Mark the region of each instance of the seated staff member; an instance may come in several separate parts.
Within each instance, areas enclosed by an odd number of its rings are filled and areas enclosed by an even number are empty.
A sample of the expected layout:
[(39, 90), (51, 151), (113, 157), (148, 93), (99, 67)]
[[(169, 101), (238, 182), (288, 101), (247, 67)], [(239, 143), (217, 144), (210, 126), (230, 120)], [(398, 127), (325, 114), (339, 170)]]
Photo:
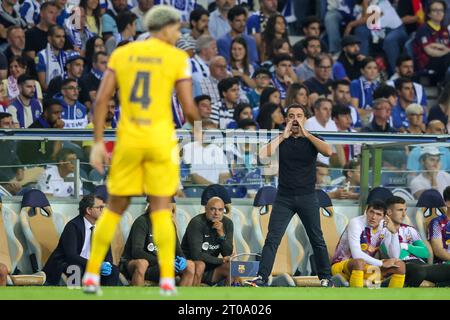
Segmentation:
[[(152, 224), (150, 218), (150, 205), (148, 204), (144, 214), (140, 216), (134, 221), (129, 234), (120, 263), (120, 269), (127, 279), (131, 279), (131, 286), (144, 286), (145, 280), (147, 280), (159, 283), (160, 272), (157, 255), (158, 249), (153, 240)], [(181, 277), (179, 286), (193, 286), (195, 266), (192, 260), (186, 260), (181, 248), (180, 242), (177, 237), (176, 246), (175, 271), (176, 275)], [(173, 202), (172, 215), (172, 219), (174, 219), (175, 211), (175, 205)]]
[(382, 278), (392, 275), (389, 284), (389, 288), (402, 288), (405, 280), (405, 263), (397, 258), (382, 260), (374, 258), (383, 243), (391, 257), (399, 257), (400, 251), (400, 245), (397, 231), (389, 217), (386, 217), (386, 207), (383, 201), (375, 200), (369, 204), (364, 215), (351, 219), (347, 227), (341, 237), (332, 260), (332, 274), (335, 275), (339, 274), (345, 277), (350, 283), (350, 287), (364, 287), (364, 278), (369, 278), (373, 272), (371, 266), (380, 268)]
[[(86, 265), (91, 253), (92, 235), (97, 221), (103, 212), (105, 205), (105, 200), (99, 195), (90, 194), (83, 197), (79, 203), (79, 215), (74, 218), (67, 223), (60, 237), (57, 247), (50, 256), (43, 269), (47, 277), (46, 284), (55, 286), (59, 284), (62, 273), (68, 276), (73, 276), (74, 272), (71, 266), (78, 266), (81, 272), (81, 276), (85, 273)], [(102, 285), (107, 286), (117, 286), (119, 278), (119, 270), (117, 266), (113, 264), (113, 259), (110, 247), (105, 258), (101, 265), (100, 280)]]
[[(405, 199), (396, 196), (386, 199), (387, 211), (387, 215), (391, 220), (394, 226), (398, 231), (401, 251), (400, 252), (400, 258), (405, 262), (406, 270), (405, 286), (410, 287), (419, 287), (424, 280), (434, 282), (438, 286), (446, 286), (450, 285), (450, 264), (428, 264), (423, 260), (429, 258), (429, 252), (425, 244), (421, 238), (417, 230), (413, 227), (403, 223), (407, 211)], [(380, 250), (387, 256), (388, 252), (383, 244)]]
[(224, 279), (225, 286), (230, 283), (229, 275), (230, 273), (230, 257), (233, 252), (233, 223), (230, 218), (224, 217), (225, 208), (224, 201), (218, 197), (211, 197), (206, 204), (205, 213), (195, 216), (189, 223), (182, 241), (182, 249), (188, 259), (194, 260), (195, 266), (195, 283), (201, 282), (210, 285), (214, 285)]

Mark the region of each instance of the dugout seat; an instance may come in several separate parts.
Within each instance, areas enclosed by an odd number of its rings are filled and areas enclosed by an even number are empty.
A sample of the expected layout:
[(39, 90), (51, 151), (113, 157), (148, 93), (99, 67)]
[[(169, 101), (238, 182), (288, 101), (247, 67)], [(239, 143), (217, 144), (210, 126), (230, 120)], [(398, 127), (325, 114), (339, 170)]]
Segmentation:
[(111, 243), (111, 251), (113, 259), (113, 264), (117, 266), (119, 265), (120, 259), (124, 249), (126, 241), (130, 232), (133, 221), (132, 215), (126, 211), (123, 215), (120, 223), (117, 228), (113, 239)]
[[(298, 216), (294, 215), (286, 230), (279, 245), (272, 271), (272, 275), (275, 276), (286, 274), (293, 276), (295, 273), (304, 256), (304, 250), (301, 244), (295, 236), (296, 225), (300, 222)], [(277, 189), (271, 186), (265, 186), (258, 190), (254, 200), (252, 214), (252, 231), (254, 239), (258, 245), (257, 252), (262, 252), (263, 245), (267, 234), (270, 215), (272, 212), (272, 206), (275, 200)], [(293, 277), (296, 284), (300, 283), (302, 277)]]
[(415, 217), (416, 221), (416, 225), (419, 232), (429, 251), (430, 255), (428, 258), (428, 263), (432, 265), (434, 258), (433, 251), (430, 244), (428, 240), (428, 230), (431, 220), (441, 215), (445, 214), (446, 210), (445, 203), (441, 195), (436, 189), (430, 189), (423, 192), (419, 198), (416, 205), (417, 209)]
[(43, 192), (36, 189), (32, 189), (25, 193), (22, 199), (20, 215), (20, 224), (25, 237), (28, 250), (27, 253), (29, 256), (33, 272), (37, 272), (41, 270), (56, 247), (67, 220), (63, 215), (53, 212), (48, 200)]
[(316, 194), (317, 196), (320, 209), (320, 216), (321, 226), (326, 244), (327, 244), (328, 255), (331, 262), (335, 250), (339, 241), (340, 237), (337, 230), (336, 222), (335, 220), (336, 216), (340, 216), (340, 219), (345, 219), (346, 221), (345, 226), (348, 222), (348, 218), (340, 214), (335, 212), (332, 202), (328, 195), (322, 190), (316, 190)]
[(14, 229), (18, 220), (17, 214), (10, 209), (2, 206), (1, 199), (0, 202), (0, 207), (1, 211), (0, 218), (0, 263), (6, 265), (8, 272), (8, 277), (7, 281), (8, 285), (22, 286), (43, 285), (46, 280), (46, 276), (44, 272), (38, 272), (34, 274), (26, 275), (28, 274), (22, 274), (18, 268), (18, 264), (23, 255), (23, 247), (15, 235)]
[(191, 219), (191, 218), (190, 214), (184, 209), (178, 207), (180, 206), (177, 206), (176, 211), (175, 222), (177, 229), (177, 234), (180, 241), (183, 237), (187, 227)]

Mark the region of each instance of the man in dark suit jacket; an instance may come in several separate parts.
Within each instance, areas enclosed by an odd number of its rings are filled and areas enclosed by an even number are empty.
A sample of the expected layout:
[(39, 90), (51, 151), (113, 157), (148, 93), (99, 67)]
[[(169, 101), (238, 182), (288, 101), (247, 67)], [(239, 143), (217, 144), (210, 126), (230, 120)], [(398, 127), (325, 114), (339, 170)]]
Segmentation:
[[(47, 285), (58, 285), (62, 273), (66, 273), (69, 266), (75, 265), (81, 268), (81, 277), (83, 276), (90, 253), (91, 241), (91, 237), (96, 221), (100, 216), (105, 205), (104, 200), (98, 196), (91, 194), (82, 198), (79, 204), (79, 215), (67, 223), (61, 236), (58, 245), (48, 260), (43, 269), (47, 276)], [(118, 267), (113, 264), (111, 249), (109, 249), (105, 260), (102, 264), (101, 273), (101, 284), (105, 286), (112, 286), (117, 285), (119, 277)]]

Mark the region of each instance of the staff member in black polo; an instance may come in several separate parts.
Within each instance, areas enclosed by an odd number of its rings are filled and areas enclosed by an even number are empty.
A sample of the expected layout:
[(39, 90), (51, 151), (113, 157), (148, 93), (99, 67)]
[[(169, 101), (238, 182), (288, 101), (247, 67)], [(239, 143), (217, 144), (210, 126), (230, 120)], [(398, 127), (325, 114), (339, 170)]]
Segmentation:
[(267, 286), (268, 277), (271, 273), (277, 250), (281, 240), (291, 219), (296, 212), (299, 216), (305, 228), (313, 249), (319, 277), (321, 281), (321, 286), (332, 286), (331, 277), (331, 270), (326, 246), (321, 229), (319, 207), (315, 192), (315, 183), (316, 161), (318, 152), (327, 157), (332, 156), (332, 149), (330, 145), (310, 133), (303, 127), (307, 117), (307, 110), (301, 105), (292, 105), (287, 108), (287, 123), (285, 131), (260, 150), (259, 155), (261, 159), (271, 157), (279, 147), (279, 183), (278, 190), (271, 216), (269, 221), (268, 232), (263, 249), (257, 278), (246, 283), (255, 286)]

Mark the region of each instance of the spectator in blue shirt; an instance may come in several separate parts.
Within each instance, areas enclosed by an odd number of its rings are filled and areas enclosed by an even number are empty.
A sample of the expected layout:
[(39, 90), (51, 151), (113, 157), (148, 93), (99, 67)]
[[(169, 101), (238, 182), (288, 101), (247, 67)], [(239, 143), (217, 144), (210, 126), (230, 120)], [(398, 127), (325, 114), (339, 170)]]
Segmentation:
[(63, 81), (61, 86), (62, 90), (61, 91), (62, 95), (57, 95), (56, 98), (59, 98), (63, 107), (62, 114), (62, 118), (64, 121), (64, 129), (83, 129), (87, 126), (88, 122), (87, 113), (87, 108), (82, 104), (78, 101), (79, 91), (78, 82), (74, 79), (69, 78), (64, 80)]
[(271, 74), (268, 70), (264, 68), (260, 68), (255, 71), (252, 76), (255, 82), (255, 88), (251, 90), (247, 93), (247, 97), (252, 108), (253, 109), (258, 108), (260, 104), (260, 98), (263, 91), (266, 88), (271, 84)]
[(252, 14), (249, 18), (247, 22), (247, 26), (248, 34), (253, 35), (257, 41), (261, 39), (261, 33), (264, 32), (268, 20), (270, 16), (277, 13), (277, 9), (278, 1), (276, 0), (259, 0), (260, 6), (260, 10)]
[(352, 104), (358, 111), (363, 120), (370, 117), (373, 100), (373, 94), (375, 90), (379, 85), (379, 81), (377, 80), (379, 75), (378, 65), (372, 57), (367, 57), (362, 61), (361, 66), (361, 72), (362, 74), (360, 78), (352, 81), (350, 86), (350, 90), (352, 98)]
[[(414, 85), (412, 79), (408, 78), (400, 78), (395, 81), (395, 86), (398, 93), (398, 101), (396, 106), (392, 109), (393, 127), (397, 129), (404, 128), (408, 128), (409, 124), (406, 112), (407, 107), (414, 102), (415, 93), (414, 92)], [(424, 109), (422, 122), (425, 124), (426, 122), (426, 113)]]
[(208, 26), (209, 32), (212, 37), (217, 40), (223, 36), (231, 30), (230, 26), (227, 19), (229, 10), (236, 5), (236, 0), (216, 0), (216, 9), (210, 14)]
[(117, 22), (117, 18), (118, 14), (127, 10), (128, 10), (127, 1), (125, 0), (111, 0), (112, 6), (103, 14), (102, 19), (102, 31), (105, 42), (111, 36), (118, 33)]
[(293, 72), (292, 64), (292, 60), (291, 56), (287, 55), (279, 55), (274, 58), (274, 62), (275, 68), (274, 72), (272, 76), (272, 83), (275, 88), (280, 92), (281, 99), (282, 101), (282, 105), (284, 105), (284, 100), (285, 100), (288, 87), (296, 80), (291, 77), (291, 75)]
[(228, 13), (228, 19), (231, 27), (231, 31), (227, 33), (217, 40), (218, 53), (226, 59), (229, 64), (230, 60), (230, 51), (232, 40), (238, 36), (242, 36), (244, 39), (247, 45), (250, 63), (253, 64), (259, 62), (258, 52), (255, 39), (252, 37), (245, 34), (244, 35), (247, 17), (247, 12), (243, 7), (239, 6), (233, 6)]
[(38, 79), (43, 91), (46, 91), (49, 84), (52, 79), (58, 76), (62, 76), (64, 73), (64, 69), (66, 58), (66, 54), (63, 50), (65, 41), (65, 29), (55, 24), (54, 26), (50, 27), (48, 33), (48, 42), (47, 47), (38, 53), (38, 61), (36, 67), (38, 75)]

